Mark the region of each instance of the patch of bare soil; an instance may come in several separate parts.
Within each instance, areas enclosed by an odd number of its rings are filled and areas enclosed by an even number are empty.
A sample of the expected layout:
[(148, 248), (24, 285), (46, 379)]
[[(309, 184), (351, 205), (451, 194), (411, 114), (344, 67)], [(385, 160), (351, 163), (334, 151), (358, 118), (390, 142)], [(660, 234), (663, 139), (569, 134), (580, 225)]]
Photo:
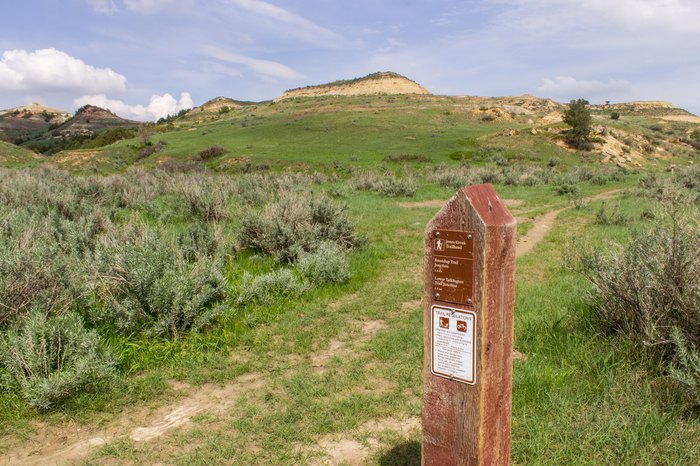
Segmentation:
[(540, 119), (539, 123), (542, 125), (548, 125), (558, 123), (563, 121), (563, 114), (559, 111), (555, 110), (547, 114)]
[(401, 420), (390, 418), (370, 421), (357, 429), (354, 435), (366, 437), (365, 443), (347, 437), (348, 433), (341, 437), (337, 435), (325, 437), (317, 443), (324, 456), (312, 464), (328, 466), (345, 465), (359, 465), (363, 464), (371, 452), (379, 446), (380, 442), (376, 437), (381, 433), (388, 430), (397, 432), (403, 436), (407, 436), (413, 432), (421, 429), (421, 420), (418, 416)]

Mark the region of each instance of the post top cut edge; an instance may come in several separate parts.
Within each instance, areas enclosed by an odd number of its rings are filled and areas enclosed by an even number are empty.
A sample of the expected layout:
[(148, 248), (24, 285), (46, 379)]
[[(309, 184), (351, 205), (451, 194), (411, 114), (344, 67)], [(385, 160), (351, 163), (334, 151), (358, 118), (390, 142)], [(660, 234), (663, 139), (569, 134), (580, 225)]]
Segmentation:
[(462, 188), (460, 192), (464, 194), (486, 226), (505, 226), (515, 224), (515, 219), (510, 212), (494, 188), (492, 184), (489, 183), (485, 184), (475, 185)]

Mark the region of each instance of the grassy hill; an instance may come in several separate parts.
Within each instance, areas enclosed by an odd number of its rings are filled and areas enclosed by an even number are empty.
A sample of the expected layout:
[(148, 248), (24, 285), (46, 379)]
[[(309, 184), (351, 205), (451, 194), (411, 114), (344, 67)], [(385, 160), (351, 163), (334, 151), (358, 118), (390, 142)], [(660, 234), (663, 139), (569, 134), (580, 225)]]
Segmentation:
[[(388, 159), (427, 160), (434, 164), (483, 163), (500, 160), (518, 163), (556, 163), (564, 166), (606, 160), (628, 167), (682, 163), (697, 152), (688, 139), (698, 124), (692, 122), (665, 120), (670, 114), (687, 115), (683, 110), (659, 107), (657, 114), (647, 107), (641, 116), (633, 109), (619, 108), (620, 119), (612, 120), (608, 109), (593, 108), (594, 124), (601, 140), (592, 152), (574, 152), (561, 143), (565, 125), (560, 121), (565, 106), (552, 101), (529, 96), (496, 98), (402, 95), (398, 96), (334, 96), (288, 99), (283, 101), (233, 106), (233, 101), (220, 101), (201, 111), (195, 110), (159, 126), (152, 138), (153, 144), (162, 143), (156, 150), (144, 153), (142, 141), (135, 137), (97, 150), (91, 160), (91, 168), (109, 171), (132, 165), (152, 166), (165, 162), (189, 163), (195, 161), (211, 168), (233, 170), (243, 167), (266, 165), (275, 169), (297, 168), (319, 169), (332, 165), (367, 167), (376, 166)], [(212, 146), (220, 146), (225, 150), (221, 155), (201, 162), (198, 153)], [(228, 103), (226, 112), (220, 112), (221, 102)]]
[(0, 166), (9, 167), (28, 167), (36, 165), (41, 162), (41, 157), (31, 151), (28, 150), (10, 143), (0, 141)]

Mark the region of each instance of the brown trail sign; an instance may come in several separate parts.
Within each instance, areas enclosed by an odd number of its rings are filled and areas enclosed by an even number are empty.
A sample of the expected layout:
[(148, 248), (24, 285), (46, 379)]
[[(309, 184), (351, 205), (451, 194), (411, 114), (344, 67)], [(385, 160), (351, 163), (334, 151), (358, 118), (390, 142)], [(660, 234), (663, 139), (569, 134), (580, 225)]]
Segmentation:
[(424, 336), (424, 384), (422, 462), (424, 466), (475, 465), (509, 464), (510, 450), (514, 288), (516, 222), (490, 184), (461, 188), (426, 227), (424, 266), (425, 287)]

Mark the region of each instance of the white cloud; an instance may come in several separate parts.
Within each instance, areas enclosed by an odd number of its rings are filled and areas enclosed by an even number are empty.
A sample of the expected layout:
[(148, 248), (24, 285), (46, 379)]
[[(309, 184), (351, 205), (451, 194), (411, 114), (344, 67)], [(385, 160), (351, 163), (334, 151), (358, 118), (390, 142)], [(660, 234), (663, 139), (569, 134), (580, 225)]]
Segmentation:
[(147, 121), (157, 120), (168, 115), (176, 115), (180, 110), (192, 108), (193, 104), (192, 98), (188, 92), (182, 92), (179, 100), (175, 99), (171, 94), (167, 93), (163, 95), (152, 95), (147, 106), (141, 105), (130, 105), (120, 100), (110, 99), (104, 94), (88, 95), (75, 99), (74, 104), (77, 108), (88, 104), (108, 109), (120, 116), (126, 118)]
[(98, 13), (111, 15), (119, 10), (113, 0), (88, 0), (88, 2), (92, 7), (94, 11)]
[(143, 14), (150, 14), (158, 12), (164, 9), (179, 6), (182, 2), (178, 0), (123, 0), (127, 8), (131, 11)]
[(653, 31), (655, 40), (661, 32), (674, 36), (700, 33), (700, 2), (694, 0), (578, 0), (574, 3), (569, 0), (485, 0), (485, 3), (504, 7), (500, 22), (505, 26), (538, 35), (549, 35), (573, 29), (596, 27), (620, 27), (629, 32), (634, 32), (646, 35)]
[(126, 78), (122, 75), (115, 72), (109, 68), (97, 68), (86, 64), (81, 60), (53, 48), (30, 52), (23, 50), (10, 50), (4, 52), (0, 61), (0, 91), (18, 91), (41, 94), (48, 92), (67, 92), (74, 91), (86, 93), (124, 92), (126, 87)]
[(277, 62), (259, 59), (227, 51), (219, 48), (210, 46), (205, 48), (204, 53), (208, 56), (224, 62), (239, 64), (246, 66), (259, 75), (270, 77), (288, 79), (299, 79), (304, 78), (303, 74), (287, 66)]
[(631, 91), (631, 86), (629, 82), (624, 80), (609, 80), (605, 82), (594, 80), (579, 80), (569, 76), (564, 77), (560, 76), (552, 79), (545, 78), (542, 85), (538, 88), (538, 91), (549, 97), (560, 98), (575, 98), (582, 97), (588, 99), (613, 95), (629, 94)]
[(673, 33), (700, 33), (700, 4), (695, 0), (616, 0), (612, 2), (605, 0), (584, 0), (579, 3), (585, 8), (607, 20), (617, 23), (630, 30), (648, 32), (650, 27)]
[(230, 0), (231, 3), (243, 9), (265, 18), (272, 20), (275, 24), (276, 30), (322, 46), (327, 46), (333, 43), (338, 42), (341, 38), (338, 34), (307, 19), (275, 5), (259, 0)]

